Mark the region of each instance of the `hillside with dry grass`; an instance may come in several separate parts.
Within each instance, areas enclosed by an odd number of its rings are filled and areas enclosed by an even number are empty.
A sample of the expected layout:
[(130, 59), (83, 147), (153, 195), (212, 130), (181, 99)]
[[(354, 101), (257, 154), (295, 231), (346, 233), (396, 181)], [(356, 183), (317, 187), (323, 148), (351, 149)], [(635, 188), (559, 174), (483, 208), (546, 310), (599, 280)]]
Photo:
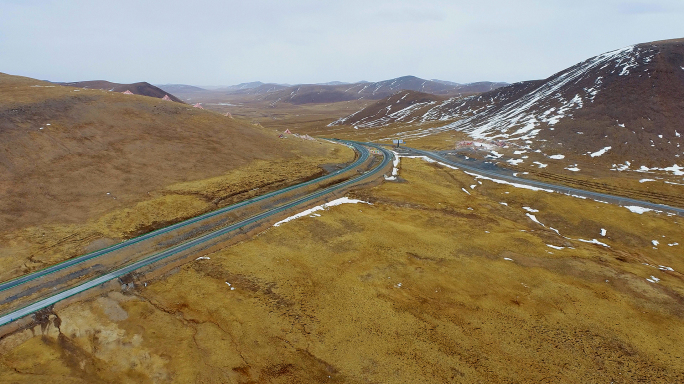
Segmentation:
[(278, 138), (277, 132), (211, 112), (156, 98), (61, 86), (32, 79), (1, 74), (0, 79), (0, 201), (0, 255), (4, 268), (3, 279), (161, 227), (249, 196), (256, 190), (261, 193), (323, 174), (322, 164), (347, 162), (353, 159), (353, 152), (347, 148), (322, 142)]

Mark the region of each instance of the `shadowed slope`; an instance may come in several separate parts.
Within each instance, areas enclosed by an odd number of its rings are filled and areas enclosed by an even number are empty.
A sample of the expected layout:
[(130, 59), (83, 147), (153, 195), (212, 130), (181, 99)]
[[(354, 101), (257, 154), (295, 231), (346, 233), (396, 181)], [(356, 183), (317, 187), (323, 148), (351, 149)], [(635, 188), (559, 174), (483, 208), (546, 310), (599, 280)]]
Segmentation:
[(114, 83), (102, 80), (97, 80), (93, 81), (87, 81), (63, 83), (58, 83), (61, 85), (81, 88), (106, 90), (114, 92), (124, 92), (129, 91), (134, 94), (158, 98), (162, 98), (167, 95), (172, 100), (176, 102), (183, 103), (180, 99), (173, 95), (161, 89), (146, 82), (141, 82), (130, 84), (122, 84)]

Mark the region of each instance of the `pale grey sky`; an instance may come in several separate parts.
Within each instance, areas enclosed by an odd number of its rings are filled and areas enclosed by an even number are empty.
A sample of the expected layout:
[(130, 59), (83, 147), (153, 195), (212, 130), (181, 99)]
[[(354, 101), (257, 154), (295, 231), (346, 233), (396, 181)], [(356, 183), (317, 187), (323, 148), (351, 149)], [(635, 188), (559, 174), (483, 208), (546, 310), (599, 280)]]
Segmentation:
[(0, 0), (0, 72), (56, 81), (69, 81), (103, 79), (118, 82), (178, 83), (200, 85), (227, 85), (251, 81), (290, 83), (309, 83), (333, 81), (381, 80), (407, 75), (463, 82), (487, 80), (511, 82), (543, 78), (594, 55), (636, 43), (684, 37), (684, 0), (623, 1), (613, 0), (478, 0), (349, 0), (341, 1), (307, 0), (192, 1), (98, 0)]

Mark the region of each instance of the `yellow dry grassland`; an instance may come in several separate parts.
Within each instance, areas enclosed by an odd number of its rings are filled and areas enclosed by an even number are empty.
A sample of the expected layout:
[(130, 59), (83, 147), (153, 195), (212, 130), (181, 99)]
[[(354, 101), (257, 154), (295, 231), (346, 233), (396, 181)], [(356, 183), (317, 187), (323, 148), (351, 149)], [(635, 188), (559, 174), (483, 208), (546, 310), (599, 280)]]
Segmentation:
[(552, 193), (516, 188), (415, 159), (401, 159), (400, 181), (354, 192), (351, 196), (371, 203), (343, 204), (269, 229), (254, 238), (185, 265), (178, 273), (128, 292), (113, 292), (90, 301), (76, 303), (53, 315), (49, 323), (5, 337), (0, 342), (0, 382), (28, 383), (58, 377), (65, 383), (136, 383), (141, 382), (254, 383), (541, 383), (676, 383), (684, 381), (684, 260), (681, 256), (684, 239), (680, 217), (651, 213), (638, 214), (621, 207)]

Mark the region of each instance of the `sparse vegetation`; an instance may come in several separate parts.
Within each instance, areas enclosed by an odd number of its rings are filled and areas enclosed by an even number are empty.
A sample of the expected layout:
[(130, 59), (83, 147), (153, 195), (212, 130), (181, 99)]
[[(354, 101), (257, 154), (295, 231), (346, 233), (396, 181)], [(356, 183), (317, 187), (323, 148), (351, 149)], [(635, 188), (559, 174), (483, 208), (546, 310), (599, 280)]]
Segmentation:
[[(405, 182), (387, 183), (373, 189), (357, 191), (354, 197), (373, 203), (333, 207), (318, 217), (305, 217), (271, 229), (255, 238), (186, 265), (179, 273), (136, 290), (75, 304), (58, 313), (59, 325), (24, 331), (3, 340), (2, 380), (29, 383), (37, 377), (59, 374), (75, 382), (147, 382), (168, 380), (178, 382), (464, 382), (565, 382), (642, 381), (662, 383), (681, 382), (684, 334), (681, 320), (684, 264), (677, 247), (668, 247), (666, 243), (682, 242), (680, 217), (650, 214), (638, 215), (620, 207), (555, 194), (525, 190), (475, 179), (461, 172), (415, 160), (402, 159), (400, 175)], [(610, 247), (578, 241), (596, 238)], [(537, 224), (523, 207), (533, 208)]]
[[(403, 157), (394, 175), (378, 186), (350, 191), (355, 203), (308, 210), (233, 246), (213, 244), (187, 265), (173, 264), (153, 275), (140, 269), (89, 291), (90, 297), (75, 296), (34, 313), (31, 325), (0, 337), (0, 382), (21, 383), (58, 380), (71, 383), (257, 383), (503, 383), (684, 382), (684, 274), (682, 217), (497, 182), (434, 163)], [(682, 169), (679, 165), (681, 134), (682, 39), (631, 46), (592, 58), (545, 80), (522, 82), (466, 99), (454, 92), (459, 84), (406, 77), (378, 83), (369, 90), (367, 83), (300, 86), (254, 83), (214, 91), (174, 84), (184, 102), (202, 102), (207, 111), (176, 102), (108, 91), (65, 87), (0, 73), (0, 282), (233, 203), (312, 178), (355, 158), (350, 148), (282, 132), (384, 143), (403, 137), (407, 146), (444, 151), (472, 135), (484, 141), (461, 154), (510, 168), (528, 178), (682, 207)], [(200, 224), (173, 240), (175, 244), (229, 222), (222, 216), (215, 226)], [(22, 290), (30, 299), (58, 287), (37, 279), (41, 291)], [(489, 90), (506, 84), (474, 82), (469, 89)], [(394, 93), (399, 81), (423, 92)], [(79, 267), (82, 281), (101, 270)], [(362, 109), (341, 125), (329, 123)], [(241, 240), (257, 230), (242, 227)], [(148, 248), (168, 247), (165, 239)], [(17, 305), (16, 295), (5, 300)]]
[(345, 147), (323, 142), (314, 142), (296, 139), (279, 139), (277, 132), (207, 111), (200, 111), (185, 105), (153, 98), (98, 90), (76, 89), (16, 76), (0, 75), (0, 148), (0, 161), (4, 166), (0, 176), (0, 199), (4, 202), (0, 211), (0, 263), (3, 268), (0, 279), (4, 280), (198, 214), (229, 203), (322, 174), (321, 164), (352, 162), (355, 153)]

